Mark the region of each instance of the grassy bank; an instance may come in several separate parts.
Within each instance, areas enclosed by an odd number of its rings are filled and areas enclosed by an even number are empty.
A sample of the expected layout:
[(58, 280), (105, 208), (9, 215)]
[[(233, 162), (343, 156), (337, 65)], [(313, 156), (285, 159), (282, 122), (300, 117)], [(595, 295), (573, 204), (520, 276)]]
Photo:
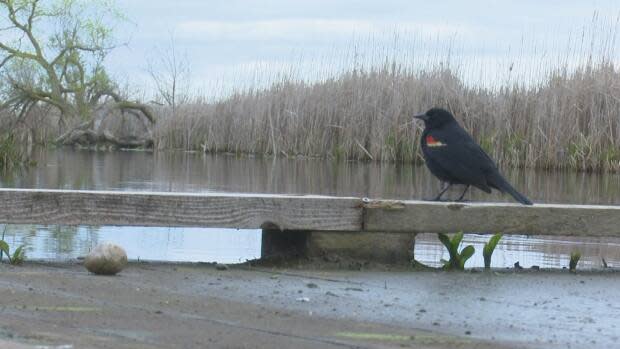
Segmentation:
[(422, 125), (411, 123), (411, 116), (434, 105), (451, 109), (460, 121), (502, 166), (549, 168), (563, 168), (598, 171), (620, 171), (620, 71), (608, 60), (602, 59), (596, 63), (589, 60), (581, 66), (573, 69), (562, 67), (551, 71), (537, 83), (521, 84), (508, 81), (492, 88), (466, 85), (457, 70), (438, 66), (416, 72), (395, 62), (374, 68), (353, 70), (332, 78), (313, 83), (284, 78), (265, 89), (241, 91), (213, 104), (198, 100), (179, 107), (173, 119), (165, 108), (158, 111), (163, 116), (155, 129), (155, 147), (159, 149), (179, 148), (219, 152), (274, 154), (291, 156), (300, 155), (342, 159), (364, 159), (411, 162), (422, 161), (418, 143)]

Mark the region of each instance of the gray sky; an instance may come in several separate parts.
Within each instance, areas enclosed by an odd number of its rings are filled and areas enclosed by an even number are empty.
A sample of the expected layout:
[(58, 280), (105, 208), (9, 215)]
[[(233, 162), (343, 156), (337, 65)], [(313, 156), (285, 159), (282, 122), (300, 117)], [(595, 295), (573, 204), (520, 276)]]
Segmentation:
[[(114, 75), (127, 79), (131, 86), (147, 86), (151, 84), (146, 71), (148, 60), (156, 56), (158, 49), (169, 47), (170, 35), (174, 36), (176, 51), (186, 55), (192, 73), (191, 86), (210, 96), (228, 93), (231, 89), (265, 85), (285, 72), (306, 79), (318, 79), (355, 65), (379, 64), (387, 55), (409, 66), (420, 67), (433, 62), (450, 60), (470, 83), (489, 83), (505, 78), (510, 65), (514, 65), (513, 75), (525, 80), (541, 75), (545, 68), (560, 61), (575, 65), (590, 47), (592, 32), (603, 41), (595, 43), (595, 55), (602, 49), (611, 49), (614, 61), (618, 62), (618, 43), (609, 48), (620, 11), (620, 0), (588, 1), (581, 0), (509, 1), (456, 0), (446, 1), (365, 0), (355, 1), (316, 0), (308, 1), (274, 0), (265, 1), (217, 0), (202, 1), (198, 0), (118, 0), (118, 4), (127, 14), (132, 23), (119, 28), (119, 37), (129, 45), (117, 49), (107, 61)], [(585, 45), (581, 45), (585, 27)]]

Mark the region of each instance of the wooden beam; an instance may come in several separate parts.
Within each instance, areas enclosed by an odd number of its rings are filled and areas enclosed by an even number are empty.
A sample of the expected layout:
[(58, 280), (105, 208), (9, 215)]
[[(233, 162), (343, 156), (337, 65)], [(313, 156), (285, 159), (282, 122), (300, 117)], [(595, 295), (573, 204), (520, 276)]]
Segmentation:
[(365, 203), (364, 231), (417, 232), (440, 232), (449, 233), (462, 231), (472, 233), (518, 233), (532, 235), (597, 236), (611, 236), (620, 237), (620, 206), (541, 204), (531, 206), (509, 203), (460, 203), (417, 201), (371, 201)]
[(359, 198), (318, 196), (269, 195), (265, 194), (177, 193), (55, 190), (21, 189), (0, 189), (0, 223), (29, 224), (207, 227), (298, 231), (371, 232), (393, 232), (397, 233), (432, 232), (520, 233), (525, 234), (579, 236), (620, 236), (620, 206), (605, 206), (542, 204), (527, 206), (509, 203), (459, 203), (416, 201), (363, 200)]
[(0, 222), (18, 224), (106, 225), (129, 226), (153, 226), (206, 227), (258, 229), (349, 231), (361, 231), (361, 200), (353, 198), (340, 198), (316, 196), (293, 196), (250, 194), (209, 194), (99, 191), (49, 190), (12, 189), (0, 189)]

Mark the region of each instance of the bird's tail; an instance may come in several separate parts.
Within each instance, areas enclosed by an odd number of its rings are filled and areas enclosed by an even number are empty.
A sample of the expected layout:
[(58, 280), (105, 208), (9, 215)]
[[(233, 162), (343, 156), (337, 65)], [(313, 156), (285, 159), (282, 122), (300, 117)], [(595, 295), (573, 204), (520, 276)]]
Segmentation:
[(494, 187), (503, 192), (509, 193), (514, 199), (521, 203), (525, 205), (534, 205), (527, 197), (520, 193), (505, 179), (498, 173), (491, 177), (489, 183), (489, 184)]

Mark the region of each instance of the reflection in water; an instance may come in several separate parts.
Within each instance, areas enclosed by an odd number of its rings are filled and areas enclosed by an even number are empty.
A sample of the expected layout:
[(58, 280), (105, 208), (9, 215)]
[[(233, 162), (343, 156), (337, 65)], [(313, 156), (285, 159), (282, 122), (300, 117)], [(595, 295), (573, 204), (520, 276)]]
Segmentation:
[[(63, 149), (41, 151), (36, 154), (37, 166), (24, 171), (5, 175), (0, 180), (0, 185), (8, 187), (62, 189), (198, 192), (225, 192), (315, 194), (342, 196), (364, 196), (374, 198), (415, 199), (435, 196), (440, 185), (424, 167), (390, 163), (342, 162), (314, 159), (271, 159), (175, 152), (154, 153), (129, 151), (109, 152), (97, 152)], [(131, 258), (183, 261), (209, 261), (234, 262), (257, 257), (260, 253), (260, 233), (256, 231), (242, 231), (215, 229), (108, 227), (84, 227), (74, 228), (26, 227), (10, 228), (14, 240), (28, 243), (30, 258), (65, 259), (84, 254), (97, 241), (117, 241), (127, 248)], [(587, 204), (620, 204), (620, 175), (517, 170), (508, 173), (509, 180), (522, 192), (535, 202)], [(620, 260), (617, 247), (620, 240), (529, 238), (521, 236), (505, 236), (493, 260), (501, 266), (508, 266), (519, 260), (521, 265), (539, 265), (543, 267), (560, 267), (566, 265), (571, 249), (576, 248), (582, 252), (582, 260), (592, 266), (598, 266), (602, 256), (612, 265)], [(444, 253), (434, 236), (422, 237), (416, 246), (416, 256), (425, 262), (438, 261)], [(510, 196), (490, 195), (474, 190), (466, 197), (470, 200), (499, 201), (511, 201)], [(469, 242), (480, 242), (488, 238), (469, 235)], [(480, 260), (471, 265), (482, 265), (481, 248), (476, 245)], [(450, 195), (457, 196), (462, 188), (455, 188)]]
[[(559, 239), (555, 237), (547, 236), (530, 237), (521, 235), (506, 235), (501, 240), (493, 254), (491, 266), (495, 268), (512, 267), (516, 261), (524, 268), (529, 268), (533, 266), (559, 268), (568, 267), (571, 252), (578, 249), (582, 254), (578, 267), (592, 269), (603, 267), (603, 258), (606, 262), (608, 267), (620, 267), (620, 240), (607, 238), (575, 238), (567, 237)], [(450, 255), (434, 234), (421, 234), (416, 237), (415, 256), (417, 260), (427, 265), (438, 267), (442, 265), (441, 259), (448, 260)], [(491, 236), (466, 234), (463, 239), (462, 246), (471, 245), (475, 247), (476, 253), (466, 262), (466, 267), (484, 267), (484, 262), (482, 254), (483, 246)]]
[(5, 234), (5, 239), (12, 249), (22, 244), (26, 246), (27, 259), (66, 260), (84, 256), (99, 242), (108, 241), (119, 244), (124, 247), (130, 259), (137, 260), (176, 261), (180, 262), (215, 261), (222, 263), (238, 263), (260, 257), (261, 235), (253, 230), (183, 228), (123, 227), (106, 226), (102, 227), (43, 226), (22, 225), (8, 225)]
[[(65, 149), (44, 151), (36, 154), (37, 166), (24, 172), (0, 177), (0, 184), (4, 187), (67, 189), (136, 190), (190, 192), (220, 191), (225, 192), (314, 194), (341, 196), (364, 196), (376, 198), (416, 199), (435, 196), (440, 185), (424, 167), (390, 163), (364, 162), (339, 162), (315, 159), (268, 159), (176, 152), (157, 153), (128, 151), (108, 152), (96, 152)], [(509, 180), (522, 192), (536, 202), (608, 204), (620, 204), (620, 174), (594, 174), (570, 172), (529, 171), (517, 170), (508, 173)], [(474, 189), (468, 200), (511, 201), (510, 196), (490, 195)], [(453, 194), (457, 196), (462, 188), (455, 188)]]

